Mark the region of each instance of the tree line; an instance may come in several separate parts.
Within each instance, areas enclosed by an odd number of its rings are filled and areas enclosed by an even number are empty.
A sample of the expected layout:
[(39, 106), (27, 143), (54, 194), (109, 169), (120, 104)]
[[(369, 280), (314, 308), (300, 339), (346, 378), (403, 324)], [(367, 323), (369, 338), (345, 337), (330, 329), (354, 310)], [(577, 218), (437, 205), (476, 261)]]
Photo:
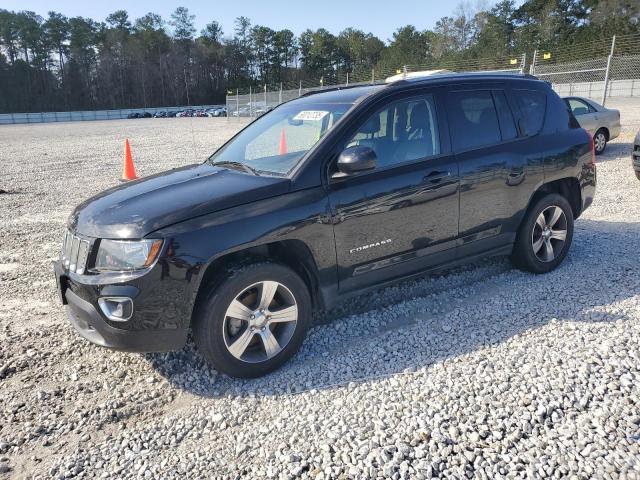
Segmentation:
[(372, 70), (391, 71), (404, 65), (436, 65), (443, 62), (505, 56), (541, 48), (561, 48), (589, 41), (608, 43), (613, 34), (640, 33), (640, 3), (636, 0), (528, 0), (516, 7), (513, 0), (502, 0), (490, 8), (479, 8), (467, 2), (460, 3), (451, 14), (438, 20), (433, 29), (421, 30), (412, 25), (399, 27), (387, 41), (357, 28), (347, 28), (336, 35), (323, 28), (304, 31), (297, 36), (290, 29), (274, 30), (264, 25), (253, 25), (247, 17), (237, 17), (232, 33), (225, 34), (217, 21), (211, 21), (198, 33), (195, 27), (195, 18), (186, 7), (178, 7), (167, 20), (152, 12), (133, 20), (125, 10), (117, 10), (101, 22), (82, 17), (71, 17), (52, 11), (45, 18), (33, 12), (0, 9), (0, 112), (23, 112), (131, 108), (213, 103), (222, 102), (228, 89), (293, 83), (307, 78), (322, 79), (327, 85), (346, 73), (356, 76)]

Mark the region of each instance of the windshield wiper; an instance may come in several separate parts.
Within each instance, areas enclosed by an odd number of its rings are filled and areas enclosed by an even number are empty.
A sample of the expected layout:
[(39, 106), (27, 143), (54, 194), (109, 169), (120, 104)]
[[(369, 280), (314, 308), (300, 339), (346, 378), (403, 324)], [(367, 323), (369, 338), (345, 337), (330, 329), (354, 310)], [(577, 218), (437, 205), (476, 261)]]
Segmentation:
[(250, 166), (240, 162), (234, 161), (218, 161), (210, 163), (214, 166), (218, 166), (230, 168), (238, 170), (238, 169), (243, 170), (246, 172), (251, 173), (256, 176), (260, 176), (257, 170)]

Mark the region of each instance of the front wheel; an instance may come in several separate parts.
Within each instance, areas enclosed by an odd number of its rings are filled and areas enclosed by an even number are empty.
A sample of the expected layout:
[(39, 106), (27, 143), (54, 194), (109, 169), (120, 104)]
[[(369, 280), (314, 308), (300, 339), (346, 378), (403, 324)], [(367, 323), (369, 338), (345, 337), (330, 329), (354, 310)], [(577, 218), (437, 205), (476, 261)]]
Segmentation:
[(556, 268), (564, 260), (572, 241), (574, 222), (572, 210), (567, 200), (559, 194), (549, 194), (539, 200), (529, 211), (523, 220), (518, 232), (512, 256), (512, 261), (518, 268), (535, 273), (546, 273)]
[(278, 368), (296, 352), (303, 341), (311, 319), (311, 300), (306, 284), (294, 271), (282, 265), (271, 263), (257, 263), (238, 268), (230, 272), (209, 295), (198, 309), (194, 323), (194, 338), (198, 349), (208, 362), (218, 370), (231, 376), (249, 378), (261, 376)]
[(605, 150), (607, 143), (607, 136), (604, 130), (600, 128), (594, 136), (594, 148), (596, 155), (602, 154)]

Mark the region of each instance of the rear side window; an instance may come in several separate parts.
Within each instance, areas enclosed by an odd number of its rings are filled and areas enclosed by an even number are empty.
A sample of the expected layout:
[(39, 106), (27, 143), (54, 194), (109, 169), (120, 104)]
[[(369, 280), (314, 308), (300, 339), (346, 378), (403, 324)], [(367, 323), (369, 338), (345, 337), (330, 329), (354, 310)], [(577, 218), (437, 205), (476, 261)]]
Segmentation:
[(574, 116), (578, 116), (596, 112), (596, 111), (592, 106), (581, 100), (574, 98), (568, 100), (569, 106)]
[(501, 136), (497, 113), (494, 105), (491, 90), (477, 90), (475, 91), (458, 91), (449, 93), (448, 112), (454, 150), (464, 150), (485, 145), (494, 144), (500, 142)]
[(493, 92), (495, 104), (498, 113), (503, 140), (508, 140), (516, 138), (518, 135), (513, 115), (506, 99), (504, 91), (497, 90)]
[(538, 134), (541, 130), (543, 126), (546, 110), (546, 94), (540, 91), (526, 90), (514, 90), (513, 92), (523, 117), (527, 135), (532, 136)]

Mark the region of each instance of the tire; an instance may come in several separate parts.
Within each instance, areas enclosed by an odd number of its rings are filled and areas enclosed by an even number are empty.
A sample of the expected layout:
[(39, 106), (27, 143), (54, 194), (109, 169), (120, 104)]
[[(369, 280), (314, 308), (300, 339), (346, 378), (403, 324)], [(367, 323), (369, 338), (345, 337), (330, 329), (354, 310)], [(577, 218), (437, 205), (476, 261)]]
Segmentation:
[(607, 145), (607, 135), (605, 129), (601, 128), (594, 135), (594, 144), (595, 154), (598, 155), (602, 154), (605, 150)]
[[(304, 339), (311, 320), (312, 310), (310, 295), (306, 284), (294, 271), (282, 265), (273, 263), (257, 263), (239, 267), (229, 272), (198, 306), (194, 320), (193, 332), (196, 346), (205, 359), (218, 371), (235, 377), (250, 378), (262, 376), (278, 368), (296, 353)], [(229, 313), (238, 316), (232, 318)]]
[[(546, 273), (555, 269), (562, 263), (571, 245), (574, 227), (573, 213), (570, 205), (564, 196), (553, 193), (545, 196), (536, 202), (526, 214), (519, 228), (511, 259), (515, 266), (523, 270), (538, 274)], [(550, 233), (543, 227), (542, 222), (547, 227), (551, 226)], [(547, 243), (551, 244), (551, 256)], [(565, 232), (563, 241), (561, 239), (563, 230)], [(559, 209), (561, 213), (556, 212), (555, 208)], [(553, 217), (557, 213), (558, 219)]]

